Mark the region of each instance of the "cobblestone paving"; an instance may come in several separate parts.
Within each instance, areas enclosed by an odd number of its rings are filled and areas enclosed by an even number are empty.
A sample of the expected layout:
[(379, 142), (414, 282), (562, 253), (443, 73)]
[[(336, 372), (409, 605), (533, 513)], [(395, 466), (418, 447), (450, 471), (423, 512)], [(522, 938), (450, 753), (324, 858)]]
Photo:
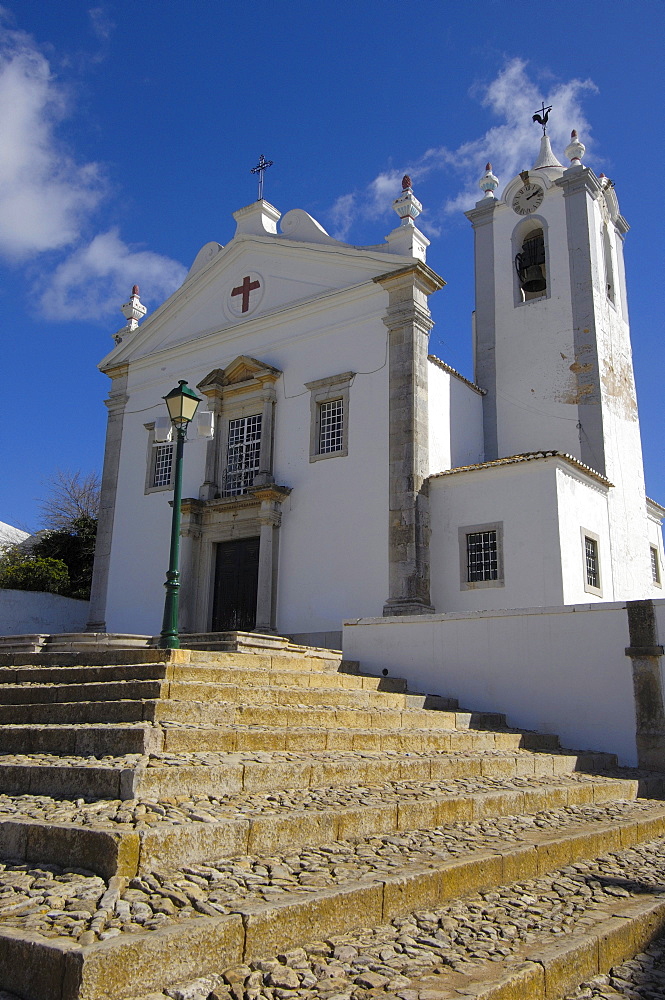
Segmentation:
[[(652, 808), (647, 800), (632, 802), (617, 801), (604, 806), (578, 806), (527, 815), (448, 825), (444, 827), (369, 838), (359, 843), (338, 842), (274, 857), (246, 856), (175, 869), (158, 869), (127, 882), (119, 877), (107, 883), (101, 877), (80, 869), (63, 869), (55, 865), (4, 862), (0, 867), (0, 927), (16, 927), (48, 937), (74, 937), (83, 944), (125, 933), (136, 933), (195, 918), (229, 913), (246, 902), (278, 901), (308, 894), (326, 887), (341, 887), (362, 879), (393, 875), (488, 849), (498, 851), (523, 841), (524, 835), (534, 830), (563, 831), (593, 822), (603, 823), (642, 816)], [(650, 854), (645, 869), (647, 876), (654, 863)]]
[(565, 1000), (617, 1000), (622, 997), (631, 1000), (661, 1000), (665, 997), (665, 938), (661, 938), (633, 959), (611, 969), (609, 974), (598, 976), (584, 983), (575, 992), (567, 994)]
[[(305, 752), (272, 750), (268, 751), (236, 751), (162, 752), (146, 754), (130, 753), (124, 755), (82, 756), (46, 753), (14, 754), (0, 754), (0, 765), (26, 765), (35, 764), (67, 767), (72, 766), (114, 768), (120, 769), (144, 763), (149, 767), (216, 766), (227, 764), (294, 762), (337, 763), (351, 762), (356, 760), (367, 761), (403, 760), (408, 761), (466, 760), (470, 755), (430, 751), (365, 751), (359, 750), (309, 751)], [(518, 757), (525, 767), (528, 761), (534, 762), (534, 751), (518, 748), (510, 751), (496, 750), (482, 750), (472, 755), (474, 759), (496, 758), (510, 760)], [(576, 751), (547, 751), (542, 757), (569, 757), (578, 755)], [(617, 774), (632, 776), (632, 769), (622, 768)], [(126, 728), (137, 724), (119, 724)], [(103, 728), (104, 724), (95, 724), (95, 728)], [(12, 726), (3, 726), (3, 730), (11, 730)], [(535, 754), (537, 762), (542, 756)]]
[[(407, 780), (361, 785), (295, 789), (213, 796), (207, 795), (177, 795), (160, 799), (107, 799), (87, 802), (82, 798), (71, 800), (39, 795), (0, 795), (0, 819), (24, 817), (50, 822), (70, 823), (103, 829), (118, 824), (132, 825), (135, 829), (166, 823), (178, 825), (191, 822), (212, 823), (220, 819), (261, 815), (303, 809), (318, 810), (390, 805), (399, 802), (421, 801), (436, 797), (466, 796), (478, 792), (516, 791), (534, 788), (533, 778), (506, 778), (473, 777), (428, 782)], [(580, 773), (559, 776), (544, 776), (537, 779), (538, 787), (587, 784), (607, 779)]]
[[(402, 1000), (436, 1000), (432, 979), (435, 975), (438, 991), (446, 990), (454, 973), (463, 973), (472, 978), (491, 963), (508, 964), (519, 962), (529, 944), (547, 944), (602, 921), (616, 904), (649, 893), (665, 892), (665, 838), (588, 862), (575, 863), (547, 876), (467, 896), (438, 909), (418, 911), (379, 927), (318, 941), (266, 960), (228, 970), (150, 996), (150, 1000), (166, 996), (175, 1000), (346, 1000), (368, 1000), (377, 996)], [(662, 945), (605, 976), (597, 978), (569, 996), (577, 1000), (619, 997), (664, 1000)]]

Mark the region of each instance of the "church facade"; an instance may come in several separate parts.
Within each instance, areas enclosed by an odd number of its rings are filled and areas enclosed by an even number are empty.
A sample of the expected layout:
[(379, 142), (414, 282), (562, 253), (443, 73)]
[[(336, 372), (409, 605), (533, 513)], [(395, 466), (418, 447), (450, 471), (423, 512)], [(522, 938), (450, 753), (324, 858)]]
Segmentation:
[(139, 325), (145, 312), (136, 289), (123, 309), (128, 322), (100, 367), (112, 380), (89, 630), (155, 634), (160, 628), (174, 458), (162, 398), (183, 378), (204, 399), (185, 448), (182, 510), (180, 628), (185, 634), (241, 630), (288, 635), (309, 644), (338, 646), (342, 622), (352, 618), (560, 605), (662, 596), (662, 508), (645, 497), (623, 265), (624, 222), (611, 182), (582, 165), (584, 149), (574, 133), (562, 166), (544, 135), (535, 165), (511, 180), (500, 198), (490, 164), (479, 183), (485, 195), (467, 215), (475, 231), (474, 381), (427, 353), (431, 318), (427, 299), (445, 284), (426, 264), (427, 240), (414, 223), (421, 209), (407, 176), (394, 205), (401, 222), (379, 246), (357, 247), (337, 241), (303, 210), (281, 214), (263, 199), (235, 212), (236, 234), (225, 246), (210, 242), (201, 249), (182, 287)]

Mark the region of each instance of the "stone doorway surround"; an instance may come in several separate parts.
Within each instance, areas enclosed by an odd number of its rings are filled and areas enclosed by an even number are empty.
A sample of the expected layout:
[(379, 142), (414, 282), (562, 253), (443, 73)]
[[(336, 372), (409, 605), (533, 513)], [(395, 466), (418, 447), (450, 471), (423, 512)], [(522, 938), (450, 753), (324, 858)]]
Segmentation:
[(218, 543), (260, 536), (257, 598), (256, 633), (275, 633), (276, 623), (278, 532), (281, 521), (281, 505), (291, 492), (289, 488), (275, 485), (254, 487), (245, 495), (205, 501), (188, 498), (182, 501), (181, 544), (181, 563), (180, 632), (205, 633), (210, 631), (213, 601), (213, 585), (215, 561), (215, 548)]

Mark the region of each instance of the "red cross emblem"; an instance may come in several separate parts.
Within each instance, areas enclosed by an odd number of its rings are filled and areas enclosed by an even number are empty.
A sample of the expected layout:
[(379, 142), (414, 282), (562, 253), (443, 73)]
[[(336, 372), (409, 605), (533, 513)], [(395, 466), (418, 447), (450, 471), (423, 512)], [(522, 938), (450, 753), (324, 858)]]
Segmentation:
[(242, 284), (232, 289), (231, 296), (235, 296), (242, 295), (242, 307), (241, 312), (246, 313), (249, 308), (250, 295), (252, 291), (257, 289), (261, 286), (259, 280), (250, 281), (250, 276), (245, 276), (243, 280)]

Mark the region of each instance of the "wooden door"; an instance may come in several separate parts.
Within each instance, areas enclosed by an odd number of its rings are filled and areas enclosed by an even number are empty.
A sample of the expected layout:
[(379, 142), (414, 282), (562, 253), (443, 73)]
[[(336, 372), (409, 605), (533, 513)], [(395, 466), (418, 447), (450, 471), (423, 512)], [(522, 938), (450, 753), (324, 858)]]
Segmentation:
[(212, 631), (217, 632), (237, 630), (242, 631), (250, 631), (255, 627), (258, 577), (259, 538), (248, 538), (217, 544), (216, 551), (212, 622)]

